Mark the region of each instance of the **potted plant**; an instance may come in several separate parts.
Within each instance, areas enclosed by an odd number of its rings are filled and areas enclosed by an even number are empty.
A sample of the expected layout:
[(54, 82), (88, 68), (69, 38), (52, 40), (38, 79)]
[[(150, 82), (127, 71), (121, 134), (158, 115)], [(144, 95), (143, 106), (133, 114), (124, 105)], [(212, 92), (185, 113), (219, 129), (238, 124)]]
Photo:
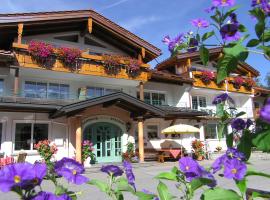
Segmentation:
[(93, 150), (93, 142), (92, 144), (89, 140), (85, 140), (84, 142), (83, 140), (82, 147), (82, 160), (84, 164), (84, 166), (90, 166), (90, 164), (95, 164), (96, 160), (95, 155), (93, 152), (94, 148)]
[(104, 67), (105, 67), (105, 72), (110, 75), (116, 75), (120, 73), (121, 69), (121, 64), (122, 66), (121, 60), (123, 59), (122, 56), (116, 55), (104, 55), (106, 54), (102, 55)]
[(125, 60), (125, 64), (127, 65), (126, 67), (126, 71), (128, 75), (132, 77), (136, 77), (140, 74), (140, 70), (141, 62), (138, 60), (133, 58), (127, 57), (123, 60)]
[(256, 83), (255, 82), (252, 78), (247, 78), (246, 80), (245, 78), (244, 86), (246, 89), (250, 91), (251, 90), (253, 86), (255, 86)]
[(238, 76), (234, 78), (233, 84), (235, 89), (239, 90), (241, 87), (242, 85), (243, 87), (244, 82), (244, 78), (240, 77), (242, 76)]
[(130, 142), (128, 142), (127, 145), (127, 150), (126, 152), (122, 154), (122, 158), (123, 162), (125, 160), (129, 162), (136, 163), (138, 162), (138, 157), (139, 157), (138, 153), (135, 152), (135, 148), (134, 143)]
[(34, 60), (39, 64), (40, 64), (45, 67), (52, 66), (53, 66), (53, 63), (49, 62), (52, 61), (51, 57), (53, 56), (54, 52), (53, 46), (50, 44), (41, 41), (37, 41), (31, 40), (29, 44), (28, 49), (29, 54), (32, 56), (33, 60)]
[(196, 139), (197, 140), (192, 141), (192, 148), (196, 159), (200, 161), (204, 159), (205, 158), (204, 145), (201, 141)]
[(203, 83), (207, 85), (211, 83), (211, 80), (212, 82), (215, 78), (215, 76), (213, 72), (209, 71), (205, 71), (207, 70), (203, 71), (202, 70), (201, 76), (202, 77), (200, 77)]
[(61, 47), (57, 49), (57, 55), (59, 59), (65, 66), (70, 68), (73, 72), (74, 71), (78, 69), (78, 60), (81, 56), (81, 50), (77, 48)]

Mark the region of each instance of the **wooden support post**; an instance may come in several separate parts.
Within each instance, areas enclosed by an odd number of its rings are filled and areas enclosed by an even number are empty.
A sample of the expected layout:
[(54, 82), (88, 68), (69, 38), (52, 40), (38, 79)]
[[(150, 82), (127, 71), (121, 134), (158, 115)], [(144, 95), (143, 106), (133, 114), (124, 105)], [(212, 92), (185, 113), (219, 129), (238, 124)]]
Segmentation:
[(91, 35), (93, 28), (93, 22), (92, 18), (88, 18), (88, 31)]
[(144, 87), (143, 82), (140, 82), (139, 88), (140, 100), (143, 101), (144, 101)]
[(17, 96), (19, 92), (19, 68), (18, 68), (16, 69), (15, 70), (14, 84), (14, 88), (13, 95), (16, 96)]
[(140, 162), (144, 162), (144, 133), (143, 122), (143, 118), (139, 118), (138, 121), (138, 137), (139, 153), (139, 158)]
[(18, 26), (18, 39), (17, 43), (20, 44), (21, 44), (22, 40), (23, 28), (23, 23), (19, 23)]
[(76, 161), (80, 163), (82, 163), (81, 153), (82, 149), (82, 127), (81, 118), (82, 117), (78, 116), (76, 118), (76, 124), (75, 122), (76, 126)]
[(145, 47), (144, 49), (142, 46), (141, 51), (142, 58), (145, 58)]

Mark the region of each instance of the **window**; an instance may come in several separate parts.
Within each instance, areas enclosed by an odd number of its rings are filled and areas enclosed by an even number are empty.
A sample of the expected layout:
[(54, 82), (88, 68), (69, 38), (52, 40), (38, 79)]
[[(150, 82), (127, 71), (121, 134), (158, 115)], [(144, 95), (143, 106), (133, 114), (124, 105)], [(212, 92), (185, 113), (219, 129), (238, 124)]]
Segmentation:
[(0, 79), (0, 95), (3, 95), (4, 91), (4, 80), (2, 79)]
[(149, 125), (145, 128), (147, 128), (147, 131), (148, 139), (157, 139), (158, 137), (158, 126), (156, 125)]
[(121, 91), (117, 89), (111, 89), (99, 87), (88, 87), (87, 90), (86, 94), (87, 98), (94, 98), (110, 94)]
[[(208, 139), (217, 139), (218, 137), (218, 125), (216, 124), (207, 124), (205, 128), (205, 138)], [(224, 131), (226, 135), (227, 132), (227, 128), (226, 127)]]
[(47, 96), (47, 83), (43, 83), (37, 82), (26, 81), (25, 84), (24, 93), (25, 91), (25, 97), (34, 98), (46, 98)]
[[(144, 102), (149, 103), (147, 104), (158, 105), (165, 105), (166, 103), (166, 95), (164, 93), (148, 92), (144, 92)], [(137, 94), (137, 98), (140, 98), (140, 95), (138, 91)]]
[(34, 144), (38, 143), (38, 142), (43, 140), (48, 139), (48, 124), (40, 123), (16, 123), (15, 128), (15, 150), (34, 150)]
[(197, 96), (192, 96), (192, 108), (196, 110), (199, 110), (201, 108), (205, 108), (207, 107), (206, 98), (207, 97)]
[(68, 99), (69, 97), (69, 85), (53, 83), (49, 83), (48, 94), (48, 98), (53, 99)]

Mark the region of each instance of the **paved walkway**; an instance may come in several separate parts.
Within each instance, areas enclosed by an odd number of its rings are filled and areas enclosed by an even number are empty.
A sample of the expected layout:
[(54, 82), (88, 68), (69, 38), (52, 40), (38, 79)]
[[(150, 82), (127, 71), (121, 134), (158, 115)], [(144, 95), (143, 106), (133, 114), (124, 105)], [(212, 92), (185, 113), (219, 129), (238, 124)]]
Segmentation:
[[(163, 164), (154, 162), (148, 162), (150, 163), (138, 164), (134, 165), (134, 171), (136, 178), (136, 185), (139, 190), (146, 189), (155, 192), (158, 181), (152, 178), (161, 172), (168, 171), (174, 166), (178, 166), (178, 162), (168, 162)], [(78, 199), (81, 200), (89, 200), (87, 199), (96, 200), (104, 200), (108, 198), (94, 187), (89, 185), (84, 185), (80, 187), (71, 184), (67, 185), (65, 181), (61, 180), (67, 186), (74, 191), (82, 192)], [(252, 165), (251, 167), (261, 172), (270, 173), (270, 163), (269, 154), (266, 156), (254, 156), (251, 160)], [(252, 177), (248, 179), (248, 186), (254, 188), (264, 190), (269, 190), (270, 180), (265, 178), (259, 177)], [(106, 180), (106, 175), (100, 172), (98, 168), (94, 167), (95, 168), (87, 169), (86, 174), (90, 179), (99, 179)], [(227, 188), (236, 189), (233, 183), (233, 181), (218, 177), (217, 176), (218, 183), (223, 187)], [(9, 193), (6, 194), (0, 193), (0, 200), (7, 200), (19, 199), (15, 194)], [(176, 196), (180, 195), (175, 187), (175, 183), (164, 181), (169, 187), (172, 194)], [(43, 189), (48, 191), (53, 190), (52, 185), (45, 181), (42, 186)], [(199, 163), (206, 167), (210, 166), (213, 161), (203, 161)], [(125, 199), (129, 200), (138, 199), (130, 194), (125, 194)], [(195, 198), (196, 200), (199, 199), (200, 193)]]

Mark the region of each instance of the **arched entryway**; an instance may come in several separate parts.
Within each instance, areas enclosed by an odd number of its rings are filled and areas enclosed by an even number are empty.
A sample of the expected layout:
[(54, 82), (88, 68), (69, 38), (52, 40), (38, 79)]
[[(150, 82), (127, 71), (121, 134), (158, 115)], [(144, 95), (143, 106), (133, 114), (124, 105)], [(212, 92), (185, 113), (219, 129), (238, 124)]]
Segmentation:
[(96, 156), (97, 163), (116, 162), (121, 162), (122, 160), (122, 149), (123, 143), (122, 139), (123, 135), (123, 131), (121, 127), (114, 123), (108, 122), (104, 122), (100, 121), (102, 122), (87, 123), (84, 129), (83, 136), (84, 141), (85, 140), (90, 140), (94, 145), (94, 152)]

